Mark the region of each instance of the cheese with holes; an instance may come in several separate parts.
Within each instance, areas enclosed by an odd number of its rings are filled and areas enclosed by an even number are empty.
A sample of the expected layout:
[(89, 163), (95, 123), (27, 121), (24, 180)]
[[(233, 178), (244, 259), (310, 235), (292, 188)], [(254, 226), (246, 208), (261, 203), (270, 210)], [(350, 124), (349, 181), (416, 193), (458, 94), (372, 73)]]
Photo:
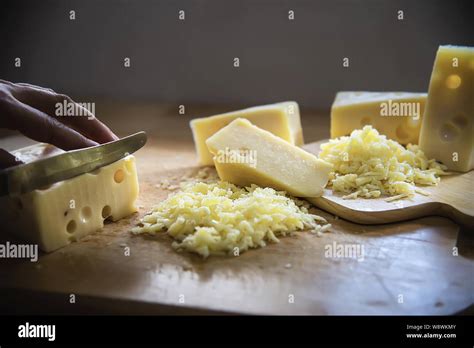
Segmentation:
[[(138, 196), (139, 190), (134, 156), (130, 155), (118, 161), (94, 171), (60, 182), (56, 183), (45, 189), (37, 190), (14, 197), (0, 196), (0, 222), (5, 238), (13, 238), (19, 242), (25, 242), (38, 245), (43, 251), (49, 252), (64, 246), (102, 228), (106, 218), (115, 221), (131, 214), (137, 210), (135, 202)], [(13, 152), (21, 160), (32, 161), (31, 153), (35, 153), (43, 156), (49, 152), (50, 145), (40, 144)]]
[(316, 197), (321, 195), (328, 180), (332, 165), (268, 132), (252, 124), (247, 119), (237, 119), (216, 133), (206, 141), (209, 150), (214, 156), (214, 161), (219, 177), (223, 180), (241, 186), (249, 186), (253, 184), (285, 191), (294, 196), (301, 197)]
[(248, 108), (241, 110), (204, 118), (193, 119), (190, 124), (193, 134), (196, 149), (199, 159), (200, 164), (205, 165), (213, 165), (212, 155), (208, 150), (205, 142), (211, 136), (219, 130), (238, 118), (243, 118), (247, 119), (255, 125), (268, 131), (294, 145), (300, 146), (304, 144), (298, 104), (292, 101), (279, 103)]
[(331, 109), (331, 138), (350, 135), (353, 130), (359, 129), (366, 125), (370, 125), (389, 138), (405, 145), (409, 143), (414, 144), (418, 144), (419, 135), (427, 94), (423, 93), (393, 92), (338, 92)]
[(445, 164), (451, 170), (465, 172), (474, 169), (474, 47), (440, 46), (437, 53), (430, 81), (428, 99), (420, 136), (420, 147), (428, 157), (433, 157)]

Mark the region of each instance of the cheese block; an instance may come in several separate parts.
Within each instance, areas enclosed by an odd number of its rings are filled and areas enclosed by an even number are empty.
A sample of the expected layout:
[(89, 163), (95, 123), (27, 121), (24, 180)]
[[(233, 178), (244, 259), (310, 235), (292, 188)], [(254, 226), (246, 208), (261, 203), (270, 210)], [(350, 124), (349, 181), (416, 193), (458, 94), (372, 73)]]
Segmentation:
[(253, 184), (285, 191), (294, 196), (305, 197), (316, 197), (322, 195), (323, 189), (328, 182), (329, 174), (332, 169), (332, 165), (268, 132), (251, 124), (247, 119), (236, 119), (209, 138), (206, 142), (209, 150), (214, 156), (214, 162), (220, 179), (241, 186), (249, 186)]
[(437, 53), (430, 81), (428, 99), (420, 136), (420, 147), (428, 157), (435, 158), (447, 166), (450, 170), (465, 172), (474, 169), (474, 47), (440, 46)]
[(409, 143), (414, 144), (418, 144), (419, 135), (427, 94), (423, 93), (393, 92), (338, 92), (331, 108), (331, 128), (330, 133), (332, 138), (349, 135), (353, 130), (360, 129), (366, 125), (370, 125), (389, 138), (405, 145)]
[[(130, 155), (118, 161), (88, 173), (54, 184), (49, 187), (37, 190), (14, 197), (4, 196), (0, 197), (0, 223), (2, 227), (2, 233), (7, 233), (1, 238), (14, 238), (29, 243), (38, 245), (41, 250), (49, 252), (64, 246), (102, 228), (106, 219), (116, 221), (137, 211), (136, 202), (139, 190), (134, 156)], [(39, 151), (29, 149), (24, 151), (19, 151), (12, 153), (24, 161), (28, 161), (30, 154)], [(47, 153), (48, 146), (41, 144), (33, 146), (44, 148), (43, 154)]]
[(205, 142), (211, 136), (219, 130), (238, 118), (243, 118), (247, 119), (257, 126), (268, 131), (294, 145), (300, 146), (304, 144), (298, 104), (291, 101), (274, 104), (253, 107), (241, 110), (204, 118), (193, 119), (190, 123), (200, 164), (205, 165), (213, 165), (212, 155), (208, 150)]

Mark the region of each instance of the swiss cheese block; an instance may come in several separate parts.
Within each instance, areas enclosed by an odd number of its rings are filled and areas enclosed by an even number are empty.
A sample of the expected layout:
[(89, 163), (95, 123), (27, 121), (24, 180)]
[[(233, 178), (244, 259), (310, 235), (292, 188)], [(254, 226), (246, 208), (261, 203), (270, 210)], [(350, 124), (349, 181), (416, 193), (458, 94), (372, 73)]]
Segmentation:
[(332, 169), (332, 165), (268, 132), (252, 124), (247, 119), (236, 119), (209, 138), (206, 142), (209, 150), (214, 156), (214, 161), (219, 177), (223, 180), (241, 186), (249, 186), (253, 184), (285, 191), (294, 196), (305, 197), (316, 197), (322, 195), (323, 189), (328, 182), (329, 174)]
[(331, 109), (331, 138), (335, 138), (349, 135), (354, 130), (362, 128), (366, 125), (371, 125), (382, 134), (393, 140), (405, 145), (409, 143), (418, 144), (419, 135), (427, 94), (423, 93), (393, 92), (338, 92)]
[(446, 165), (451, 170), (465, 172), (474, 169), (474, 47), (440, 46), (437, 53), (430, 81), (428, 99), (420, 136), (420, 147), (429, 158), (434, 158)]
[(257, 126), (268, 131), (294, 145), (300, 146), (304, 144), (298, 104), (290, 101), (291, 102), (285, 102), (254, 107), (209, 117), (194, 119), (190, 123), (200, 164), (205, 165), (213, 165), (212, 155), (208, 150), (205, 142), (211, 136), (219, 130), (238, 118), (243, 118), (247, 119)]
[[(6, 233), (2, 238), (9, 236), (29, 243), (36, 244), (44, 251), (49, 252), (64, 246), (102, 228), (106, 218), (115, 221), (138, 211), (135, 204), (139, 190), (134, 156), (129, 155), (123, 159), (101, 168), (93, 172), (84, 174), (55, 184), (45, 189), (37, 190), (16, 197), (0, 196), (0, 223), (2, 227), (2, 233)], [(21, 159), (26, 158), (16, 154)]]

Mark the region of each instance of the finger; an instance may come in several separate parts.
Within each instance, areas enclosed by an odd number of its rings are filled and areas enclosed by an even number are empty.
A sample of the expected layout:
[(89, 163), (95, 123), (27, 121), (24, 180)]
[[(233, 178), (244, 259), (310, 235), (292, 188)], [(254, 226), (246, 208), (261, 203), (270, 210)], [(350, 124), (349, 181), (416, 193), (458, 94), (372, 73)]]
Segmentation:
[(16, 157), (7, 151), (3, 149), (0, 149), (0, 169), (4, 169), (18, 165), (24, 163), (21, 161)]
[(19, 101), (12, 103), (7, 104), (6, 115), (10, 115), (5, 127), (17, 130), (28, 137), (34, 140), (51, 144), (64, 150), (70, 150), (98, 145), (96, 142), (89, 139), (78, 132), (44, 113), (41, 111)]
[[(16, 98), (24, 103), (36, 108), (53, 117), (60, 122), (74, 129), (89, 138), (100, 143), (103, 143), (119, 139), (108, 127), (97, 119), (93, 113), (73, 101), (70, 97), (50, 91), (22, 84), (17, 87), (13, 93)], [(56, 114), (58, 109), (64, 107), (69, 108), (71, 104), (75, 112), (75, 116), (57, 116)]]
[(16, 85), (20, 85), (19, 86), (31, 88), (39, 90), (43, 90), (51, 93), (55, 93), (55, 91), (53, 89), (45, 87), (34, 85), (27, 83), (19, 82), (21, 83), (16, 83)]
[(59, 121), (64, 123), (73, 128), (82, 134), (100, 143), (110, 142), (119, 139), (106, 125), (96, 118), (94, 114), (86, 108), (77, 103), (74, 102), (69, 96), (61, 94), (57, 94), (56, 97), (57, 102), (55, 106), (59, 107), (59, 103), (67, 108), (71, 105), (74, 105), (74, 116), (55, 116)]

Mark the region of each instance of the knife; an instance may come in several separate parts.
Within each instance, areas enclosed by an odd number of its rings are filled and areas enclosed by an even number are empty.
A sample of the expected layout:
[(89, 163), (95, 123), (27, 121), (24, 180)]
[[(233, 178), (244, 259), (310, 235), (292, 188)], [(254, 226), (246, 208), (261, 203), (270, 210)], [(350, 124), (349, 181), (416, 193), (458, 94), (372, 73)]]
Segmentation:
[(145, 145), (147, 139), (145, 131), (136, 133), (118, 140), (92, 147), (70, 151), (46, 158), (9, 168), (0, 171), (0, 196), (8, 195), (13, 196), (29, 192), (39, 188), (47, 187), (55, 183), (89, 172), (117, 161), (136, 151)]

